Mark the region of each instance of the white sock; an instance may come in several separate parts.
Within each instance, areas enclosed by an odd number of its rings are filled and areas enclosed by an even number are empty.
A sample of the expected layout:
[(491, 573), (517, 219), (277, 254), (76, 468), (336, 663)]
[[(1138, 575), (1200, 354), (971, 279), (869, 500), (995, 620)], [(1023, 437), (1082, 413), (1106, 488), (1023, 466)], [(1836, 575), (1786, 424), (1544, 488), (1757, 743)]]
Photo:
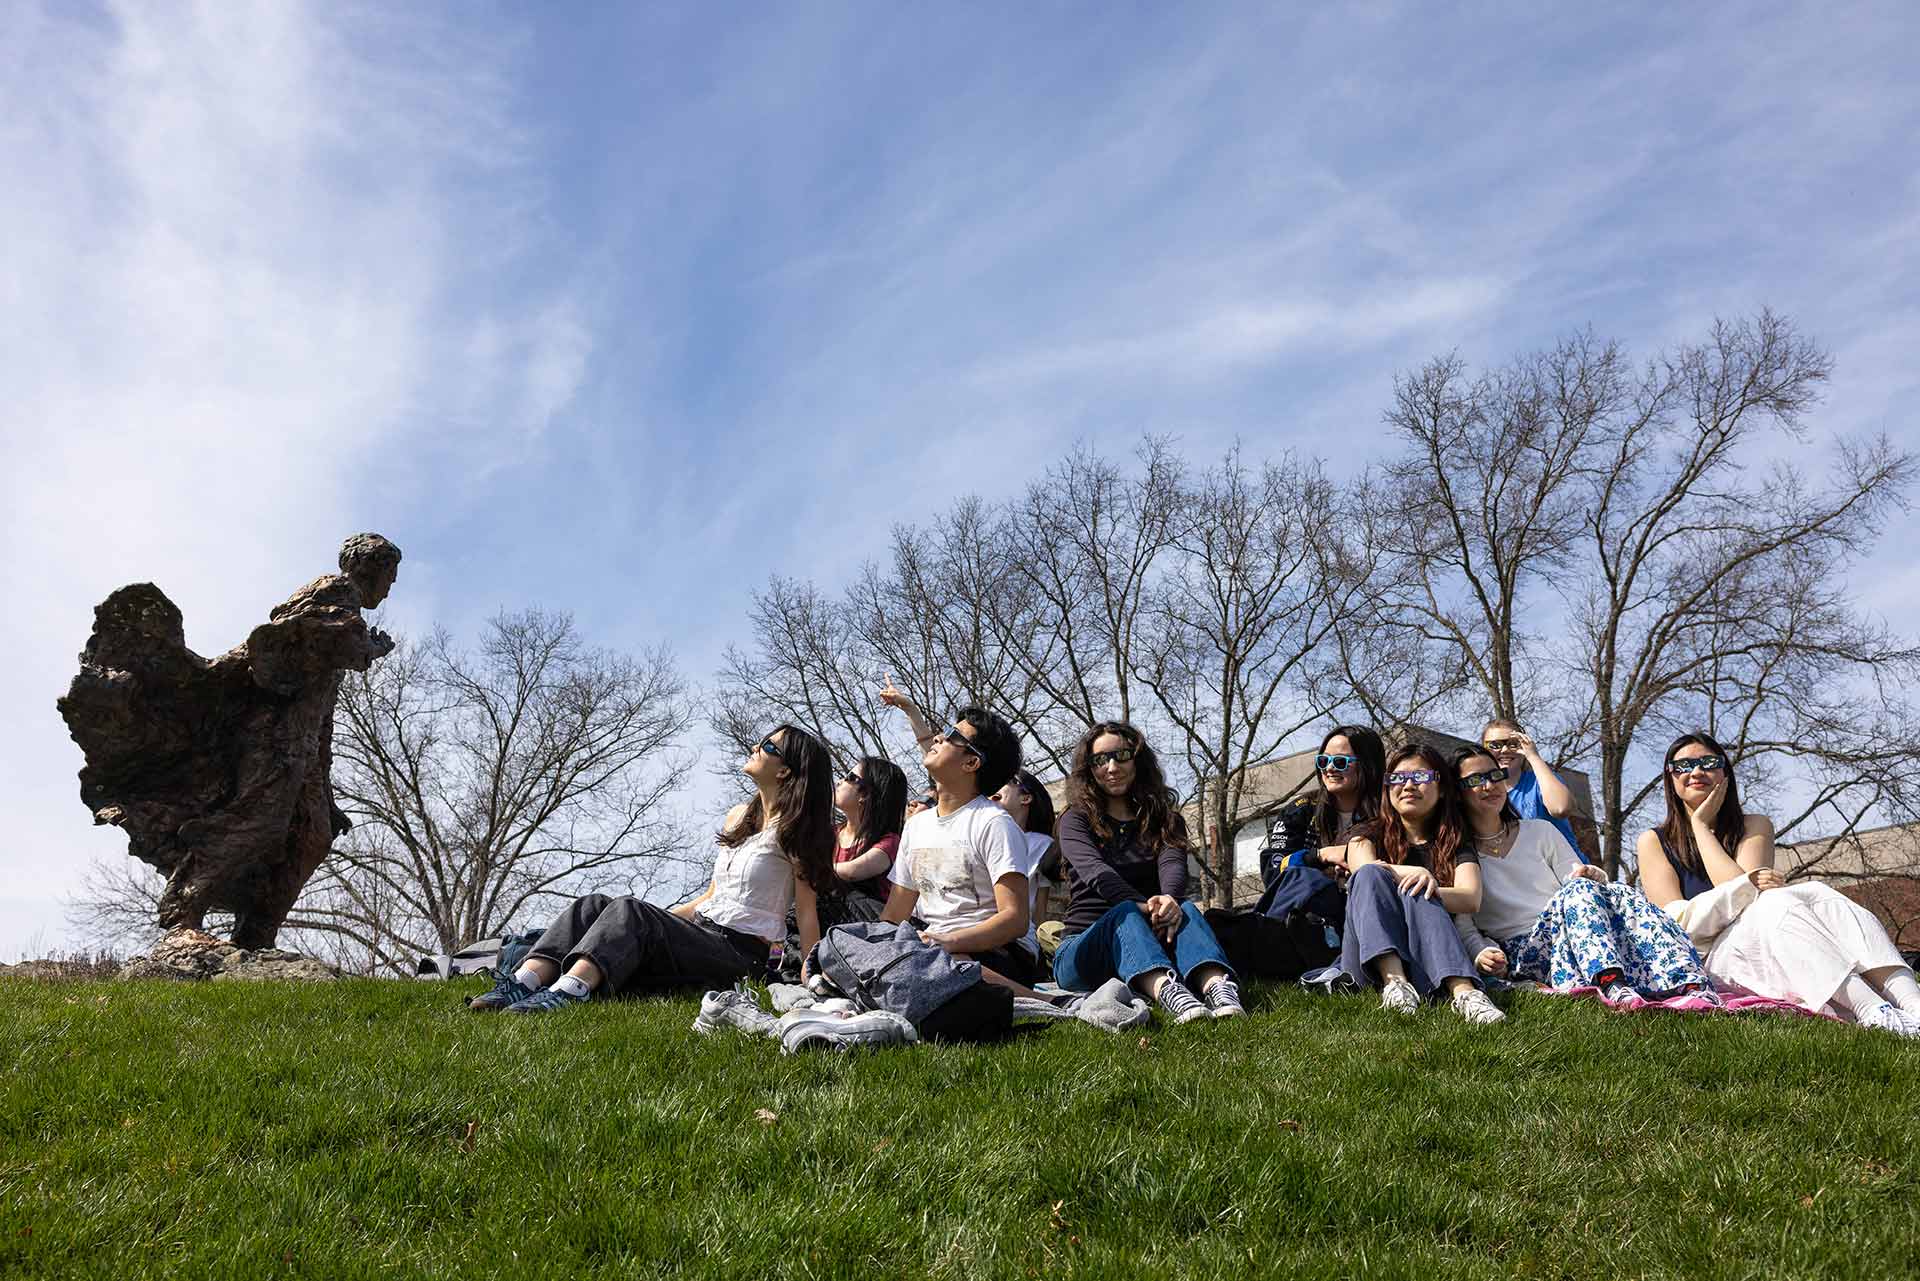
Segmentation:
[(537, 992), (546, 986), (546, 980), (542, 978), (537, 968), (531, 965), (524, 965), (514, 973), (514, 979), (532, 992)]
[(1849, 975), (1831, 1002), (1857, 1021), (1880, 1005), (1887, 1003), (1886, 999), (1878, 992), (1858, 973)]
[(1889, 967), (1874, 973), (1877, 985), (1889, 1001), (1905, 1013), (1920, 1015), (1920, 982), (1916, 982), (1915, 972), (1904, 967)]
[(564, 975), (555, 981), (553, 985), (555, 990), (567, 995), (582, 999), (588, 998), (592, 989), (581, 979), (572, 975)]

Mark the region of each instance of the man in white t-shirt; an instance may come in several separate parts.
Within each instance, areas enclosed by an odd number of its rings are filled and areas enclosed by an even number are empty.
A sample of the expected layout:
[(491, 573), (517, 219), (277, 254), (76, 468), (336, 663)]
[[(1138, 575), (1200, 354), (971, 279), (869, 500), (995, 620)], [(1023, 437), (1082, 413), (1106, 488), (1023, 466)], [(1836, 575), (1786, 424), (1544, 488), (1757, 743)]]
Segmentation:
[(893, 886), (881, 919), (896, 924), (915, 918), (922, 922), (921, 940), (980, 962), (990, 981), (1021, 989), (1038, 979), (1038, 955), (1028, 942), (1030, 899), (1028, 884), (1035, 862), (1024, 831), (990, 796), (1012, 778), (1020, 763), (1019, 737), (1003, 719), (981, 707), (962, 708), (954, 728), (943, 735), (935, 734), (913, 710), (909, 712), (924, 751), (923, 763), (935, 786), (937, 805), (907, 819), (889, 878)]

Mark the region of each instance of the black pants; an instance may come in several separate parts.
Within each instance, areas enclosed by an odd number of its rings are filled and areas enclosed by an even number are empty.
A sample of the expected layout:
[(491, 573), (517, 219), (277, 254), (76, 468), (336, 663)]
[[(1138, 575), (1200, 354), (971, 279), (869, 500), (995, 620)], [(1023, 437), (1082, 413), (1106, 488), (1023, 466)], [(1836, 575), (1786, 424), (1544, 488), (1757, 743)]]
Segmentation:
[[(819, 898), (815, 906), (821, 935), (834, 926), (848, 923), (879, 921), (886, 902), (856, 889), (851, 889), (846, 893)], [(796, 915), (790, 911), (787, 918), (787, 935), (782, 954), (781, 976), (789, 981), (797, 981), (805, 957), (801, 954)]]
[(983, 967), (1019, 984), (1030, 987), (1041, 979), (1038, 962), (1025, 947), (1016, 942), (999, 948), (967, 955)]
[(613, 898), (595, 893), (576, 899), (542, 934), (529, 953), (567, 968), (579, 958), (590, 960), (603, 974), (603, 988), (607, 993), (656, 991), (680, 988), (725, 988), (741, 977), (764, 977), (769, 949), (764, 940), (699, 919), (688, 920), (654, 904), (627, 896)]

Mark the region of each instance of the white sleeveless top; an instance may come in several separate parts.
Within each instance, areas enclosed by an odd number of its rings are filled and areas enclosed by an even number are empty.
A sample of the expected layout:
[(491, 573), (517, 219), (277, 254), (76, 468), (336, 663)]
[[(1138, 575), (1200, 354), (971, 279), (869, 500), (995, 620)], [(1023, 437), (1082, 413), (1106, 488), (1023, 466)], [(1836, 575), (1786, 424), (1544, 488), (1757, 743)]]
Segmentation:
[(795, 867), (779, 848), (771, 825), (736, 847), (719, 846), (716, 858), (713, 895), (697, 909), (698, 914), (714, 924), (774, 942), (785, 939), (786, 917), (794, 902)]

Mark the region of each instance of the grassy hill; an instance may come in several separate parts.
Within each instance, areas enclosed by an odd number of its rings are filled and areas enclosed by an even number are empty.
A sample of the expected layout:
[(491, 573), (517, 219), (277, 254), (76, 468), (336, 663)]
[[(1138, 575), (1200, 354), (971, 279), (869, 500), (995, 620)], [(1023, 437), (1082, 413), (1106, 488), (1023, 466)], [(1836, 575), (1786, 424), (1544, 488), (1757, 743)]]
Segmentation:
[(1920, 1222), (1920, 1045), (1805, 1018), (1612, 1015), (1590, 1004), (1527, 995), (1504, 1026), (1475, 1030), (1436, 1010), (1411, 1023), (1391, 1021), (1371, 1001), (1256, 990), (1251, 1019), (1113, 1037), (1076, 1025), (1053, 1026), (1003, 1046), (784, 1058), (773, 1041), (692, 1035), (693, 1000), (614, 1002), (531, 1020), (467, 1015), (456, 998), (476, 986), (357, 982), (320, 986), (0, 983), (0, 1275), (44, 1277), (682, 1277), (1598, 1276), (1781, 1277), (1914, 1275)]

